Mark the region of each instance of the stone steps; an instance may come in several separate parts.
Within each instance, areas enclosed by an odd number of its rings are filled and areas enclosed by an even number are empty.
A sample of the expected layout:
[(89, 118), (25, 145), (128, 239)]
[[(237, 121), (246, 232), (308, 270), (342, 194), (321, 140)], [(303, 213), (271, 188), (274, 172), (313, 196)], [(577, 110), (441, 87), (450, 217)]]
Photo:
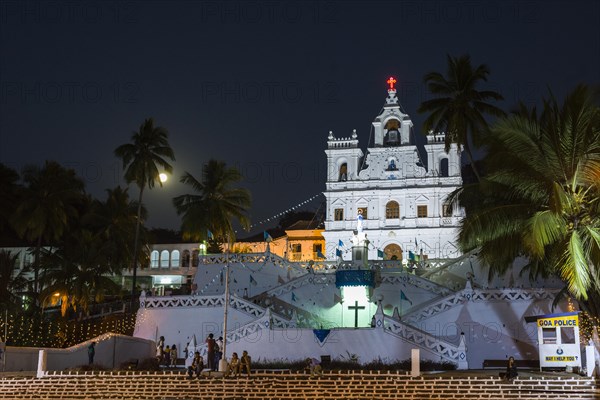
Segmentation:
[(301, 399), (337, 400), (390, 399), (440, 400), (495, 399), (554, 399), (585, 400), (600, 399), (600, 390), (595, 379), (565, 377), (536, 377), (524, 378), (508, 383), (494, 377), (452, 376), (448, 377), (428, 375), (413, 378), (402, 372), (355, 371), (347, 372), (327, 372), (318, 378), (299, 373), (257, 373), (251, 378), (211, 378), (189, 379), (182, 372), (170, 371), (154, 373), (129, 371), (125, 373), (102, 372), (98, 373), (52, 373), (41, 379), (30, 377), (0, 377), (0, 397), (10, 399), (181, 399), (223, 400), (278, 399), (284, 400)]

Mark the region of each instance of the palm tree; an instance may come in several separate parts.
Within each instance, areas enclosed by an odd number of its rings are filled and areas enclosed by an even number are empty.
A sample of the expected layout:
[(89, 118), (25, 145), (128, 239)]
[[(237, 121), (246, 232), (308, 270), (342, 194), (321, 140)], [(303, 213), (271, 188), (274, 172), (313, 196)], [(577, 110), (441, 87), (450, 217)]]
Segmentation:
[(24, 270), (18, 270), (18, 254), (11, 254), (11, 252), (7, 250), (0, 250), (0, 306), (11, 307), (19, 305), (20, 300), (17, 294), (20, 291), (26, 288), (28, 281), (23, 275)]
[[(131, 265), (133, 258), (132, 243), (131, 238), (134, 237), (137, 223), (137, 215), (138, 203), (129, 199), (128, 188), (123, 189), (119, 186), (114, 189), (107, 189), (107, 197), (105, 201), (94, 200), (91, 212), (85, 217), (85, 221), (89, 228), (103, 240), (108, 247), (109, 258), (108, 256), (109, 268), (113, 274), (121, 274), (124, 266)], [(147, 210), (142, 206), (141, 213), (141, 220), (147, 219)], [(150, 256), (146, 252), (142, 252), (141, 256), (142, 260), (146, 259)], [(140, 233), (142, 241), (146, 240), (144, 229)]]
[(87, 312), (91, 300), (102, 301), (106, 294), (117, 293), (121, 287), (109, 277), (110, 271), (110, 255), (111, 246), (99, 236), (85, 229), (73, 233), (56, 251), (43, 251), (44, 262), (49, 268), (43, 273), (42, 278), (49, 284), (40, 292), (40, 302), (42, 306), (55, 305), (60, 302), (62, 316), (72, 307), (75, 311), (79, 308)]
[(43, 168), (31, 166), (26, 167), (23, 172), (23, 180), (26, 185), (21, 200), (16, 208), (11, 221), (20, 237), (35, 243), (34, 280), (33, 288), (34, 292), (38, 292), (38, 276), (40, 268), (40, 253), (43, 242), (55, 242), (60, 239), (68, 227), (77, 217), (84, 198), (84, 184), (72, 169), (66, 169), (54, 161), (46, 161)]
[(11, 215), (13, 214), (15, 205), (19, 203), (19, 196), (22, 189), (21, 185), (19, 183), (19, 175), (17, 172), (1, 163), (0, 164), (0, 186), (2, 189), (0, 192), (0, 237), (5, 245), (12, 241), (16, 236), (10, 223)]
[(232, 223), (232, 218), (236, 219), (246, 230), (249, 226), (249, 219), (247, 212), (251, 204), (251, 196), (248, 190), (243, 188), (235, 188), (231, 186), (242, 179), (241, 173), (235, 167), (227, 167), (223, 161), (211, 160), (203, 167), (202, 178), (200, 182), (187, 171), (180, 180), (184, 184), (190, 185), (197, 194), (187, 194), (178, 196), (173, 199), (178, 215), (182, 215), (182, 231), (184, 239), (203, 240), (207, 238), (207, 230), (211, 231), (217, 238), (223, 240), (236, 238)]
[(484, 161), (487, 174), (477, 185), (466, 187), (458, 197), (470, 200), (464, 203), (467, 216), (461, 227), (459, 242), (464, 251), (479, 247), (479, 257), (496, 272), (507, 270), (516, 256), (525, 255), (530, 259), (533, 273), (551, 273), (561, 276), (573, 296), (581, 301), (596, 316), (600, 316), (600, 274), (598, 270), (600, 263), (600, 139), (600, 110), (595, 93), (585, 86), (579, 86), (566, 97), (561, 107), (553, 96), (544, 101), (542, 113), (538, 114), (536, 109), (528, 110), (522, 106), (516, 114), (503, 118), (495, 124), (488, 139), (488, 152)]
[(131, 295), (133, 300), (136, 290), (136, 282), (140, 229), (142, 222), (142, 199), (145, 188), (152, 189), (157, 182), (162, 186), (159, 176), (159, 167), (172, 174), (172, 167), (167, 160), (175, 161), (174, 153), (168, 142), (168, 132), (164, 127), (154, 126), (153, 118), (149, 118), (141, 125), (138, 132), (134, 132), (131, 138), (131, 143), (124, 144), (115, 149), (115, 155), (122, 159), (127, 183), (135, 183), (139, 189), (137, 217), (134, 241), (132, 286)]
[(503, 116), (505, 112), (488, 102), (492, 100), (498, 101), (504, 99), (501, 95), (494, 91), (478, 89), (482, 81), (487, 81), (490, 71), (488, 67), (483, 64), (473, 68), (469, 55), (464, 55), (458, 58), (447, 55), (447, 66), (446, 77), (437, 72), (430, 72), (423, 78), (429, 90), (436, 98), (423, 102), (417, 112), (429, 114), (424, 122), (424, 131), (445, 132), (445, 151), (449, 152), (451, 143), (456, 143), (460, 152), (463, 147), (478, 181), (480, 176), (475, 165), (469, 142), (469, 137), (477, 148), (481, 144), (481, 140), (488, 132), (488, 125), (484, 115)]

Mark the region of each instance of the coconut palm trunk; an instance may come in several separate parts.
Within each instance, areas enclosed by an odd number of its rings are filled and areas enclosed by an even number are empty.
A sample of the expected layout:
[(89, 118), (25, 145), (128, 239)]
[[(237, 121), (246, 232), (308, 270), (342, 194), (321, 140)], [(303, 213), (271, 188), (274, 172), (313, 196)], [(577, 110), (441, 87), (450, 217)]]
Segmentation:
[(140, 189), (139, 197), (138, 201), (137, 218), (134, 240), (133, 264), (132, 267), (132, 277), (131, 300), (132, 310), (135, 303), (136, 290), (137, 270), (139, 247), (139, 240), (141, 225), (142, 199), (143, 194), (144, 190), (144, 185)]
[(136, 292), (137, 268), (140, 250), (140, 239), (142, 224), (142, 199), (145, 188), (152, 189), (156, 183), (162, 186), (159, 176), (159, 167), (168, 173), (172, 173), (173, 168), (167, 160), (175, 160), (174, 153), (168, 142), (168, 132), (164, 127), (154, 126), (153, 118), (149, 118), (144, 121), (137, 132), (133, 132), (130, 143), (124, 144), (115, 149), (115, 155), (123, 160), (123, 166), (125, 170), (125, 178), (128, 183), (135, 183), (139, 189), (139, 200), (134, 241), (133, 268), (132, 275), (131, 304), (133, 310)]

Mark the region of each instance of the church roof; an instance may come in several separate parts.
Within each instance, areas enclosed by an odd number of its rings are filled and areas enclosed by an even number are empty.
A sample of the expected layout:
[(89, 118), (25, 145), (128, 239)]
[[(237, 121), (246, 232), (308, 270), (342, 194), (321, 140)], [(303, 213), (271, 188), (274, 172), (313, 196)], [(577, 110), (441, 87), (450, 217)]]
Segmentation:
[(298, 221), (286, 228), (286, 231), (293, 230), (309, 230), (318, 229), (322, 228), (322, 225), (320, 221), (314, 219), (310, 221), (302, 220)]

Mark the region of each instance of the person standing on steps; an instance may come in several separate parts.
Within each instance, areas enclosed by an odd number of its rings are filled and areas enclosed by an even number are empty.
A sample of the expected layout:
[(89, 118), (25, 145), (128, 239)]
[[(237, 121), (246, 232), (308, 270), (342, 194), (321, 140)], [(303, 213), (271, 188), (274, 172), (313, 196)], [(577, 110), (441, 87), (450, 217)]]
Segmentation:
[(175, 344), (173, 344), (170, 351), (170, 366), (172, 367), (176, 367), (178, 356), (178, 352), (177, 348)]
[(170, 347), (171, 346), (167, 345), (164, 351), (164, 353), (163, 358), (165, 367), (169, 367), (170, 365), (170, 360), (171, 352)]
[(505, 378), (509, 381), (511, 381), (517, 377), (518, 375), (516, 364), (515, 360), (513, 356), (510, 356), (507, 362), (507, 366)]
[(215, 361), (216, 341), (215, 341), (213, 333), (210, 333), (207, 338), (206, 340), (207, 348), (207, 366), (210, 370), (215, 371), (217, 370), (217, 366), (215, 365)]
[(88, 360), (90, 365), (93, 364), (95, 355), (95, 342), (91, 342), (91, 343), (88, 347)]
[(159, 365), (163, 364), (164, 352), (164, 346), (165, 340), (164, 336), (160, 336), (159, 340), (156, 347), (156, 357)]

